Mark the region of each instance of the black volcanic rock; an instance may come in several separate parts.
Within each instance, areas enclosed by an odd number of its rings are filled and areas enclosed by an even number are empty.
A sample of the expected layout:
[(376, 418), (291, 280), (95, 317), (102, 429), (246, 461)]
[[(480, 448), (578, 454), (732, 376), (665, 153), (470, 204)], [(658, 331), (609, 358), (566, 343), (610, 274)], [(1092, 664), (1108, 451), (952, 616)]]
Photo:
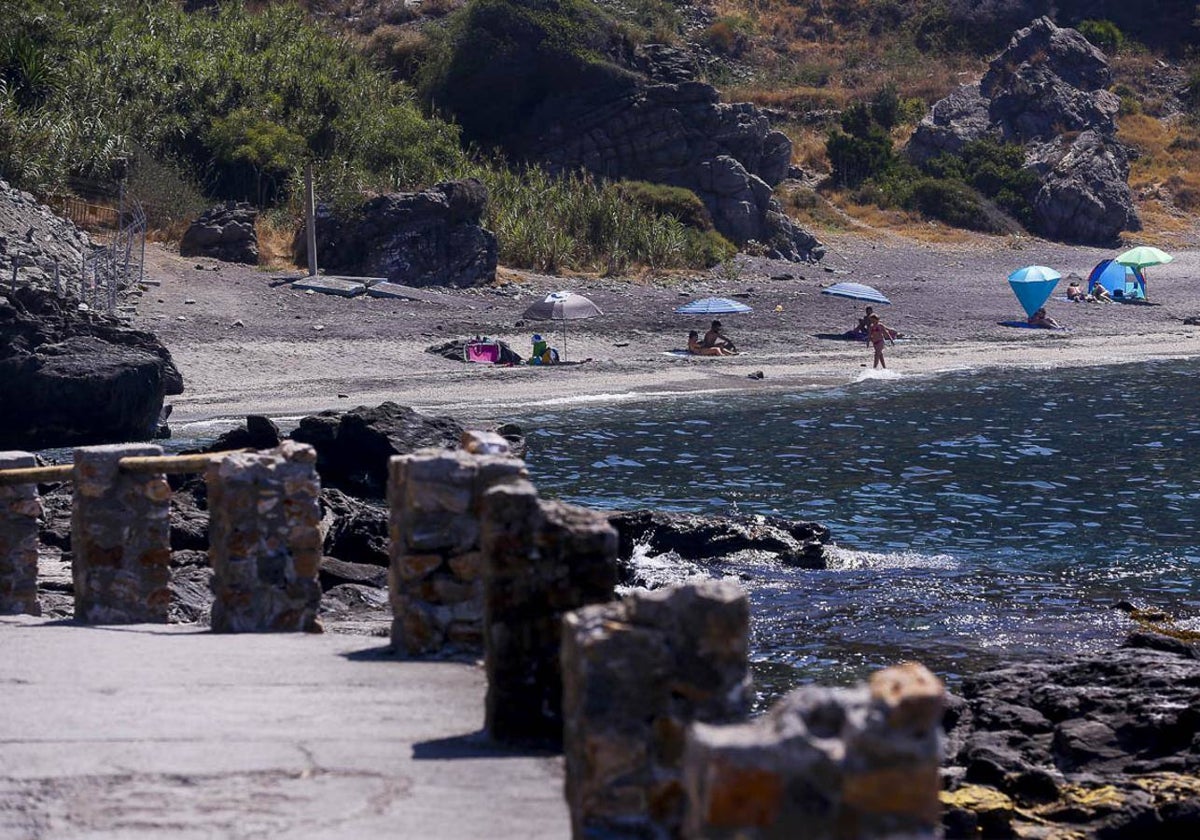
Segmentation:
[(27, 449), (146, 440), (155, 436), (165, 395), (182, 393), (184, 383), (167, 350), (152, 334), (123, 327), (116, 319), (89, 311), (80, 311), (74, 301), (34, 287), (23, 287), (0, 296), (0, 406), (0, 448)]

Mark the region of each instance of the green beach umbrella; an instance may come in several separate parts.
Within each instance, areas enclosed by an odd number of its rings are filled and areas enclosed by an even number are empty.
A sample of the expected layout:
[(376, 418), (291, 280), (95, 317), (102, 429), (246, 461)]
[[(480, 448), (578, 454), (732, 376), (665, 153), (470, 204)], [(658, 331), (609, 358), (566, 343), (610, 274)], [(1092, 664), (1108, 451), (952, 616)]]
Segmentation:
[(1174, 257), (1159, 249), (1151, 246), (1138, 246), (1121, 254), (1116, 258), (1116, 262), (1123, 265), (1132, 266), (1139, 270), (1145, 279), (1145, 267), (1163, 264), (1171, 262)]
[(1174, 258), (1170, 255), (1157, 248), (1149, 246), (1138, 246), (1119, 255), (1115, 261), (1121, 264), (1133, 266), (1140, 269), (1149, 266), (1170, 263)]

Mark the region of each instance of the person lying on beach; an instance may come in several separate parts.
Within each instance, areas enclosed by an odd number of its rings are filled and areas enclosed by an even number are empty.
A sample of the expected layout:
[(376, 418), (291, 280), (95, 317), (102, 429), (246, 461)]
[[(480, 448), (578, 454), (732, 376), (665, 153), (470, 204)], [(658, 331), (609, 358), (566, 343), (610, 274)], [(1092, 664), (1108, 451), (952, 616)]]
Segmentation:
[(722, 332), (722, 323), (718, 320), (713, 320), (709, 329), (700, 343), (703, 348), (719, 348), (730, 351), (733, 353), (737, 352), (733, 342)]
[(1050, 329), (1063, 329), (1062, 325), (1047, 314), (1044, 307), (1039, 309), (1027, 319), (1027, 323), (1031, 326)]
[(698, 331), (693, 330), (689, 332), (688, 339), (688, 352), (693, 355), (706, 356), (729, 356), (736, 354), (724, 347), (719, 346), (705, 347), (699, 339)]

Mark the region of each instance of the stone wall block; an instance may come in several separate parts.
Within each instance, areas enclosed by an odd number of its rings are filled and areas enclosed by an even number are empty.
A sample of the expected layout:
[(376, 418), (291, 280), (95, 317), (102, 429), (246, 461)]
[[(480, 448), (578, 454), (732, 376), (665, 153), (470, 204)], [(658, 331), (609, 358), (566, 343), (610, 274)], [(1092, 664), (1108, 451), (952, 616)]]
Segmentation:
[(687, 806), (683, 837), (721, 840), (795, 837), (934, 838), (939, 826), (938, 782), (939, 736), (944, 694), (940, 682), (922, 666), (911, 663), (875, 673), (870, 684), (844, 690), (809, 686), (788, 694), (766, 715), (750, 723), (720, 726), (697, 723), (689, 728), (683, 760), (683, 777)]
[(488, 433), (463, 433), (464, 445), (475, 451), (428, 449), (390, 459), (388, 484), (390, 552), (389, 587), (394, 618), (392, 635), (393, 647), (403, 655), (426, 655), (440, 652), (447, 644), (477, 652), (482, 638), (482, 557), (479, 551), (481, 495), (495, 484), (518, 479), (525, 475), (524, 463), (507, 455), (507, 442)]
[(213, 570), (212, 628), (218, 632), (319, 631), (320, 587), (317, 578), (321, 557), (319, 482), (315, 467), (315, 451), (307, 445), (286, 441), (272, 451), (236, 453), (211, 464), (206, 472), (210, 515), (210, 558)]
[(167, 623), (170, 594), (169, 489), (163, 474), (127, 474), (120, 471), (119, 462), (124, 457), (162, 455), (162, 447), (139, 444), (119, 444), (76, 448), (74, 455), (73, 496), (71, 525), (76, 619), (86, 623)]
[(587, 607), (568, 614), (564, 621), (561, 654), (562, 669), (566, 790), (575, 837), (598, 836), (677, 837), (684, 819), (683, 759), (688, 728), (693, 722), (721, 723), (745, 720), (751, 700), (748, 658), (749, 601), (739, 587), (729, 582), (710, 581), (651, 592), (636, 591), (619, 602)]
[(484, 635), (489, 686), (486, 704), (486, 729), (494, 739), (516, 743), (562, 743), (562, 687), (561, 656), (563, 616), (571, 610), (613, 598), (617, 581), (617, 534), (603, 515), (572, 506), (540, 500), (533, 485), (525, 480), (499, 484), (483, 494), (482, 551), (484, 562)]
[[(0, 486), (0, 614), (20, 614), (41, 615), (37, 595), (39, 520), (43, 512), (35, 484), (9, 486)], [(31, 453), (13, 451), (0, 452), (0, 469), (30, 468), (36, 466), (36, 460)]]

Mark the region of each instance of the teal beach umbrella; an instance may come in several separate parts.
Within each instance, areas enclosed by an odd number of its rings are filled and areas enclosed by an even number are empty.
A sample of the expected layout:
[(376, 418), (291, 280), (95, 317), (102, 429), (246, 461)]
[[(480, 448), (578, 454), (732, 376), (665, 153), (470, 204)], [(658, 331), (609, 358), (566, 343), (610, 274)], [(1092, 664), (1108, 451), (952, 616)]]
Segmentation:
[(1035, 265), (1019, 269), (1008, 276), (1009, 283), (1027, 315), (1031, 316), (1046, 303), (1061, 277), (1060, 273), (1051, 268)]

